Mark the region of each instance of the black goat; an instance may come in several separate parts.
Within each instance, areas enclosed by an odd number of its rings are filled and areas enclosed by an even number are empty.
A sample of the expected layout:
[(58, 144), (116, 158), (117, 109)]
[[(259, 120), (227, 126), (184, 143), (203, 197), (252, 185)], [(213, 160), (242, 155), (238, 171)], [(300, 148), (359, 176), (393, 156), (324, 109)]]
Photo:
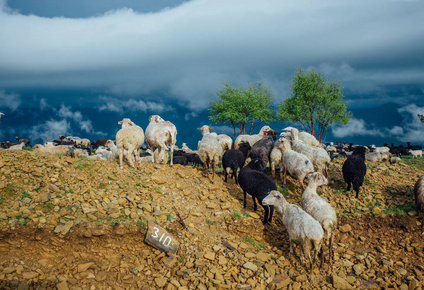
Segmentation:
[[(173, 164), (177, 164), (184, 165), (184, 166), (188, 164), (188, 161), (186, 157), (184, 156), (175, 156), (174, 154), (173, 159)], [(168, 161), (168, 165), (170, 162), (171, 161)], [(175, 151), (174, 152), (175, 154)]]
[(265, 136), (261, 139), (255, 143), (254, 143), (249, 152), (249, 157), (252, 159), (261, 159), (267, 165), (270, 159), (270, 154), (274, 146), (274, 143), (272, 135), (270, 136)]
[(17, 136), (16, 135), (15, 140), (17, 140), (19, 144), (22, 143), (26, 144), (23, 146), (27, 146), (31, 147), (30, 140), (27, 138), (20, 138)]
[(347, 191), (349, 191), (352, 184), (354, 190), (356, 193), (356, 198), (360, 197), (359, 196), (359, 190), (363, 183), (366, 172), (365, 157), (365, 147), (361, 146), (358, 146), (353, 149), (352, 155), (348, 156), (342, 167), (342, 171), (344, 180), (347, 184)]
[(407, 149), (410, 150), (422, 150), (422, 147), (418, 145), (411, 145), (411, 142), (407, 142)]
[(252, 197), (254, 205), (254, 212), (257, 208), (256, 198), (264, 209), (265, 213), (263, 223), (271, 222), (272, 217), (274, 208), (271, 206), (263, 205), (262, 200), (268, 195), (270, 191), (278, 189), (273, 179), (264, 173), (258, 170), (265, 170), (265, 164), (259, 159), (254, 159), (247, 165), (241, 169), (238, 178), (239, 184), (244, 194), (244, 200), (243, 205), (246, 209), (246, 192), (250, 194)]
[(239, 144), (237, 149), (230, 149), (225, 152), (222, 158), (222, 164), (224, 171), (224, 181), (227, 182), (227, 173), (228, 175), (231, 168), (232, 172), (231, 178), (235, 177), (235, 183), (238, 184), (237, 173), (238, 169), (243, 167), (244, 164), (248, 153), (250, 149), (251, 148), (249, 143), (244, 141), (243, 141)]

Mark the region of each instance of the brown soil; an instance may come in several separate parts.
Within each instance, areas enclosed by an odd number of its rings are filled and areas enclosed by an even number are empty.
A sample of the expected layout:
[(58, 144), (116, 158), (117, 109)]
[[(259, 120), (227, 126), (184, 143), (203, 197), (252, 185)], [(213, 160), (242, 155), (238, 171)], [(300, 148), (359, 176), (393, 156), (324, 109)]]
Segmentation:
[[(40, 156), (33, 152), (8, 152), (0, 150), (0, 289), (128, 289), (258, 289), (275, 289), (287, 287), (293, 289), (329, 289), (342, 286), (335, 283), (335, 277), (340, 277), (353, 288), (366, 288), (421, 289), (424, 267), (423, 216), (414, 211), (412, 189), (422, 170), (403, 164), (368, 164), (367, 179), (357, 201), (353, 192), (346, 192), (341, 173), (342, 160), (332, 163), (329, 175), (329, 185), (319, 190), (337, 210), (339, 229), (336, 234), (334, 263), (330, 266), (327, 262), (321, 270), (317, 262), (312, 272), (300, 262), (298, 249), (290, 257), (288, 236), (276, 213), (271, 224), (262, 225), (263, 211), (261, 207), (254, 214), (251, 196), (247, 201), (247, 208), (243, 210), (243, 193), (233, 180), (224, 184), (222, 174), (218, 173), (213, 185), (202, 169), (146, 163), (137, 164), (135, 169), (125, 167), (120, 171), (116, 162), (90, 161), (52, 155)], [(177, 238), (181, 245), (175, 255), (168, 255), (144, 243), (148, 221), (155, 221)], [(301, 193), (295, 181), (289, 178), (288, 186), (281, 190), (291, 202), (299, 203)], [(185, 219), (186, 229), (178, 222), (177, 212)], [(71, 222), (68, 232), (60, 231), (59, 227)], [(257, 268), (245, 266), (249, 262)]]

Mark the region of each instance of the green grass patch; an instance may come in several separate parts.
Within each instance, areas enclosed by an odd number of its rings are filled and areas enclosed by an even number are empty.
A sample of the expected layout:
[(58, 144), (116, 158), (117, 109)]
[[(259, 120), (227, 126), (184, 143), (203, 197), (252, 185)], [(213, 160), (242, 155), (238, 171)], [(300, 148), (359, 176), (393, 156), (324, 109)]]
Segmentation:
[(206, 222), (210, 225), (214, 225), (215, 223), (215, 222), (209, 219), (207, 219)]
[(52, 202), (51, 201), (47, 201), (44, 205), (44, 208), (51, 210), (55, 207), (54, 206)]
[(32, 196), (27, 192), (29, 191), (22, 191), (21, 196), (19, 200), (21, 200), (25, 198), (29, 198), (32, 199)]
[(173, 219), (172, 213), (168, 213), (170, 214), (166, 215), (166, 217), (168, 221), (172, 221)]
[(388, 214), (391, 215), (402, 215), (406, 214), (410, 211), (415, 210), (415, 206), (411, 203), (405, 203), (407, 204), (396, 206), (398, 207), (389, 207), (383, 210), (382, 213)]
[(412, 167), (415, 167), (422, 170), (424, 169), (424, 158), (414, 158), (411, 156), (402, 156), (401, 158), (401, 162), (408, 165)]
[(145, 220), (141, 219), (140, 218), (137, 222), (137, 226), (139, 227), (146, 228), (147, 226), (147, 224)]
[(245, 238), (241, 241), (246, 242), (248, 242), (254, 246), (259, 249), (262, 249), (266, 247), (267, 246), (261, 243), (256, 242), (254, 238), (252, 237), (247, 237), (249, 238)]
[(232, 215), (234, 218), (241, 218), (241, 214), (237, 212), (233, 212)]
[(74, 168), (76, 169), (80, 169), (81, 170), (86, 168), (90, 165), (89, 164), (83, 161), (79, 161), (79, 162), (75, 164)]
[(154, 186), (153, 189), (158, 193), (162, 193), (162, 191), (160, 187), (158, 186)]
[(15, 195), (17, 191), (16, 190), (10, 183), (8, 186), (7, 184), (7, 186), (3, 188), (3, 192), (4, 191), (8, 194), (6, 195), (13, 196)]

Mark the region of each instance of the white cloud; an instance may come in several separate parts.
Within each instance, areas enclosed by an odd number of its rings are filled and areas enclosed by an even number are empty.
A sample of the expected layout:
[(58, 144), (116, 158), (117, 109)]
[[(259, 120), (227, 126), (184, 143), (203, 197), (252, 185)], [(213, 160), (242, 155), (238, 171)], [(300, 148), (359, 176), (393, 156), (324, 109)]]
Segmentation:
[(417, 115), (418, 114), (424, 115), (424, 107), (419, 107), (415, 104), (410, 104), (397, 110), (401, 113), (404, 113), (406, 122), (403, 129), (405, 133), (403, 135), (399, 136), (399, 140), (406, 142), (415, 142), (424, 143), (424, 123), (422, 123)]
[(332, 133), (335, 137), (339, 138), (343, 138), (349, 136), (376, 136), (383, 137), (384, 135), (382, 131), (382, 129), (368, 129), (365, 120), (352, 118), (348, 124), (346, 125), (338, 125), (332, 126)]
[(125, 111), (129, 111), (136, 112), (134, 111), (147, 112), (152, 112), (158, 114), (168, 111), (175, 110), (172, 106), (165, 105), (162, 103), (147, 101), (131, 99), (127, 100), (114, 98), (103, 96), (99, 96), (99, 101), (103, 103), (99, 108), (99, 111), (109, 111), (121, 113)]
[[(252, 0), (217, 1), (193, 0), (177, 7), (154, 13), (137, 13), (130, 9), (120, 9), (90, 18), (77, 18), (25, 16), (8, 9), (7, 2), (0, 2), (0, 57), (0, 88), (28, 86), (47, 87), (99, 88), (138, 101), (134, 96), (145, 95), (159, 91), (168, 99), (176, 100), (194, 110), (205, 109), (223, 81), (244, 82), (263, 80), (265, 84), (281, 84), (275, 90), (278, 101), (287, 97), (287, 85), (297, 66), (316, 66), (343, 82), (343, 86), (363, 92), (377, 91), (382, 85), (413, 83), (422, 84), (424, 77), (423, 67), (416, 64), (422, 63), (424, 24), (424, 2), (395, 2), (362, 0), (346, 2), (331, 0), (317, 1), (303, 0), (294, 2), (275, 0), (260, 1)], [(113, 111), (122, 108), (116, 104), (105, 104), (103, 109)], [(145, 103), (153, 100), (143, 99)]]
[(352, 118), (348, 124), (343, 126), (339, 125), (332, 126), (331, 130), (333, 135), (338, 138), (341, 138), (349, 136), (364, 136), (383, 137), (389, 139), (396, 139), (402, 142), (414, 142), (422, 144), (424, 143), (424, 123), (421, 122), (417, 114), (421, 114), (424, 115), (424, 107), (420, 107), (414, 104), (410, 104), (400, 108), (397, 110), (402, 114), (404, 118), (401, 126), (395, 126), (391, 128), (387, 128), (379, 127), (373, 124), (367, 124), (367, 122), (362, 119), (358, 119)]
[(48, 141), (57, 140), (60, 135), (67, 135), (71, 134), (71, 126), (69, 122), (65, 119), (59, 120), (55, 120), (51, 119), (41, 124), (36, 125), (31, 128), (28, 133), (31, 140), (39, 140), (41, 139), (43, 143)]
[(185, 120), (187, 121), (192, 118), (194, 118), (198, 116), (198, 113), (194, 112), (190, 112), (192, 113), (186, 113), (184, 117)]
[[(218, 134), (224, 134), (228, 135), (233, 138), (234, 138), (234, 129), (232, 127), (226, 126), (217, 126), (211, 125), (212, 129), (213, 127), (212, 131), (217, 133)], [(236, 128), (236, 132), (238, 135), (238, 131)]]
[(0, 108), (8, 108), (12, 111), (14, 111), (20, 106), (21, 102), (21, 98), (19, 94), (11, 93), (6, 93), (5, 90), (0, 90)]
[(49, 107), (48, 103), (47, 105), (47, 100), (45, 98), (41, 98), (43, 99), (40, 99), (40, 110), (42, 111)]

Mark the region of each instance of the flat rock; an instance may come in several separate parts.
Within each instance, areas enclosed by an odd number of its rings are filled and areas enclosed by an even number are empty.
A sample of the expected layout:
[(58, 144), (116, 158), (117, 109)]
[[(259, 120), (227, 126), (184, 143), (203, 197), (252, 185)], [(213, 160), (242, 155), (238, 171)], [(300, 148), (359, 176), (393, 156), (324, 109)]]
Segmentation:
[(79, 274), (80, 272), (84, 272), (88, 270), (88, 269), (96, 263), (92, 262), (88, 262), (90, 263), (79, 264), (78, 266), (78, 270)]
[(347, 233), (351, 231), (351, 226), (349, 224), (345, 224), (345, 225), (339, 227), (339, 230), (343, 233)]
[(149, 245), (166, 253), (173, 253), (178, 250), (179, 244), (178, 240), (174, 237), (168, 232), (160, 226), (150, 220), (148, 223), (148, 230), (146, 234), (145, 241)]
[(23, 274), (23, 278), (26, 279), (31, 279), (35, 278), (39, 276), (39, 273), (35, 272), (24, 272)]
[(333, 287), (337, 289), (353, 289), (351, 285), (344, 279), (336, 275), (333, 275), (332, 278), (333, 283)]
[(215, 259), (215, 253), (213, 252), (209, 252), (205, 254), (204, 257), (205, 258), (212, 261)]
[(245, 262), (247, 263), (243, 264), (243, 267), (252, 271), (255, 272), (258, 270), (258, 267), (254, 264), (251, 262)]

